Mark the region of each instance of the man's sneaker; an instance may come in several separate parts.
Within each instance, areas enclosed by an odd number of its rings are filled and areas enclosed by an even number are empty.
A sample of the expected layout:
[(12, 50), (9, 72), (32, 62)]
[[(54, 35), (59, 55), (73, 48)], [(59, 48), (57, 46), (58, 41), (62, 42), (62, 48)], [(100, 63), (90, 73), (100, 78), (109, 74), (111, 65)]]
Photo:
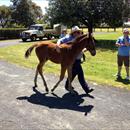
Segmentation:
[(130, 77), (128, 76), (124, 79), (129, 80), (130, 80)]
[(121, 75), (117, 74), (116, 77), (117, 75), (117, 80), (118, 80), (122, 79)]

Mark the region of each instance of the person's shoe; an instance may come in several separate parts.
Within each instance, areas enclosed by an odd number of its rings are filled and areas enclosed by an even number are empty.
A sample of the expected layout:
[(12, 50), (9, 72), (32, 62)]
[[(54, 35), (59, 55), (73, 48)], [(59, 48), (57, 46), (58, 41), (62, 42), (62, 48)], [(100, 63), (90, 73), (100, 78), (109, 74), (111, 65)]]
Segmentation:
[(130, 80), (130, 77), (128, 76), (124, 79), (129, 80)]
[(121, 75), (117, 74), (117, 80), (118, 80), (122, 79)]
[(89, 88), (86, 92), (87, 94), (92, 92), (94, 89), (92, 87), (90, 90)]

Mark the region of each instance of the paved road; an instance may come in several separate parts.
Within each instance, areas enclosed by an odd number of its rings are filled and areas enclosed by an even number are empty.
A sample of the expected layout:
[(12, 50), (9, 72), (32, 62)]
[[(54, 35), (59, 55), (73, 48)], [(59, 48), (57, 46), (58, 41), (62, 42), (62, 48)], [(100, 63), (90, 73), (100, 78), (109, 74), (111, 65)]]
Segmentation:
[[(44, 130), (64, 129), (81, 130), (130, 130), (130, 91), (123, 89), (116, 88), (98, 85), (89, 83), (88, 85), (96, 89), (90, 94), (86, 96), (80, 86), (76, 79), (73, 85), (78, 94), (74, 96), (68, 93), (64, 90), (64, 84), (65, 80), (61, 83), (59, 87), (55, 90), (55, 94), (46, 94), (44, 88), (42, 81), (39, 76), (38, 84), (39, 84), (38, 88), (33, 88), (33, 81), (35, 70), (33, 70), (17, 66), (13, 64), (8, 63), (4, 61), (0, 61), (0, 130)], [(45, 74), (46, 80), (50, 89), (52, 88), (58, 78), (55, 74)], [(3, 46), (9, 44), (22, 43), (16, 40), (9, 42), (4, 41)]]
[[(4, 61), (0, 61), (0, 121), (0, 130), (16, 130), (14, 129), (23, 130), (50, 130), (59, 129), (88, 130), (130, 130), (130, 91), (122, 89), (103, 86), (90, 84), (89, 85), (95, 89), (90, 95), (86, 96), (77, 81), (76, 79), (74, 83), (75, 88), (79, 94), (74, 96), (68, 93), (64, 89), (64, 84), (65, 80), (61, 83), (59, 87), (55, 91), (55, 95), (50, 93), (46, 94), (44, 90), (44, 87), (40, 78), (40, 76), (38, 81), (39, 85), (38, 89), (33, 87), (33, 81), (35, 70), (28, 69), (17, 66), (13, 64), (8, 63)], [(53, 88), (52, 87), (58, 78), (58, 77), (53, 74), (44, 74), (49, 88)]]
[[(15, 39), (13, 40), (0, 40), (0, 47), (4, 47), (18, 44), (26, 44), (26, 42), (24, 42), (20, 39)], [(30, 43), (28, 42), (32, 42), (28, 40), (27, 42)], [(44, 40), (47, 40), (45, 37)], [(39, 40), (35, 41), (36, 42)]]
[(16, 39), (14, 40), (0, 40), (0, 47), (4, 47), (12, 45), (20, 44), (25, 43), (20, 40), (22, 39)]

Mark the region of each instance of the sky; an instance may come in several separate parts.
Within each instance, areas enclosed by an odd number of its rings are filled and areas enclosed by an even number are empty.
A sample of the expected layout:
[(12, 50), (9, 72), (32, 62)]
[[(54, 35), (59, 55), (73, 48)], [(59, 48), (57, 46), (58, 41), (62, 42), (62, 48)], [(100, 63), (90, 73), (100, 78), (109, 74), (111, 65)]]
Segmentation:
[[(48, 7), (48, 1), (44, 0), (32, 0), (32, 2), (34, 2), (39, 6), (40, 6), (43, 12), (44, 15), (45, 12), (45, 7)], [(12, 4), (13, 3), (9, 1), (11, 0), (0, 0), (0, 5), (4, 5), (8, 6)]]

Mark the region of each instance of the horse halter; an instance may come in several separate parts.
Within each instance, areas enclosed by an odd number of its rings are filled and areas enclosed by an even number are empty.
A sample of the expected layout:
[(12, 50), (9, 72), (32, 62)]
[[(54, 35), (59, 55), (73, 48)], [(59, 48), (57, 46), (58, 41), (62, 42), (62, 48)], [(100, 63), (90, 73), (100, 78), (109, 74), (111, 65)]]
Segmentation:
[(90, 50), (91, 55), (94, 56), (96, 55), (95, 44), (95, 40), (93, 36), (89, 35), (88, 40), (88, 48), (86, 48), (89, 52)]

